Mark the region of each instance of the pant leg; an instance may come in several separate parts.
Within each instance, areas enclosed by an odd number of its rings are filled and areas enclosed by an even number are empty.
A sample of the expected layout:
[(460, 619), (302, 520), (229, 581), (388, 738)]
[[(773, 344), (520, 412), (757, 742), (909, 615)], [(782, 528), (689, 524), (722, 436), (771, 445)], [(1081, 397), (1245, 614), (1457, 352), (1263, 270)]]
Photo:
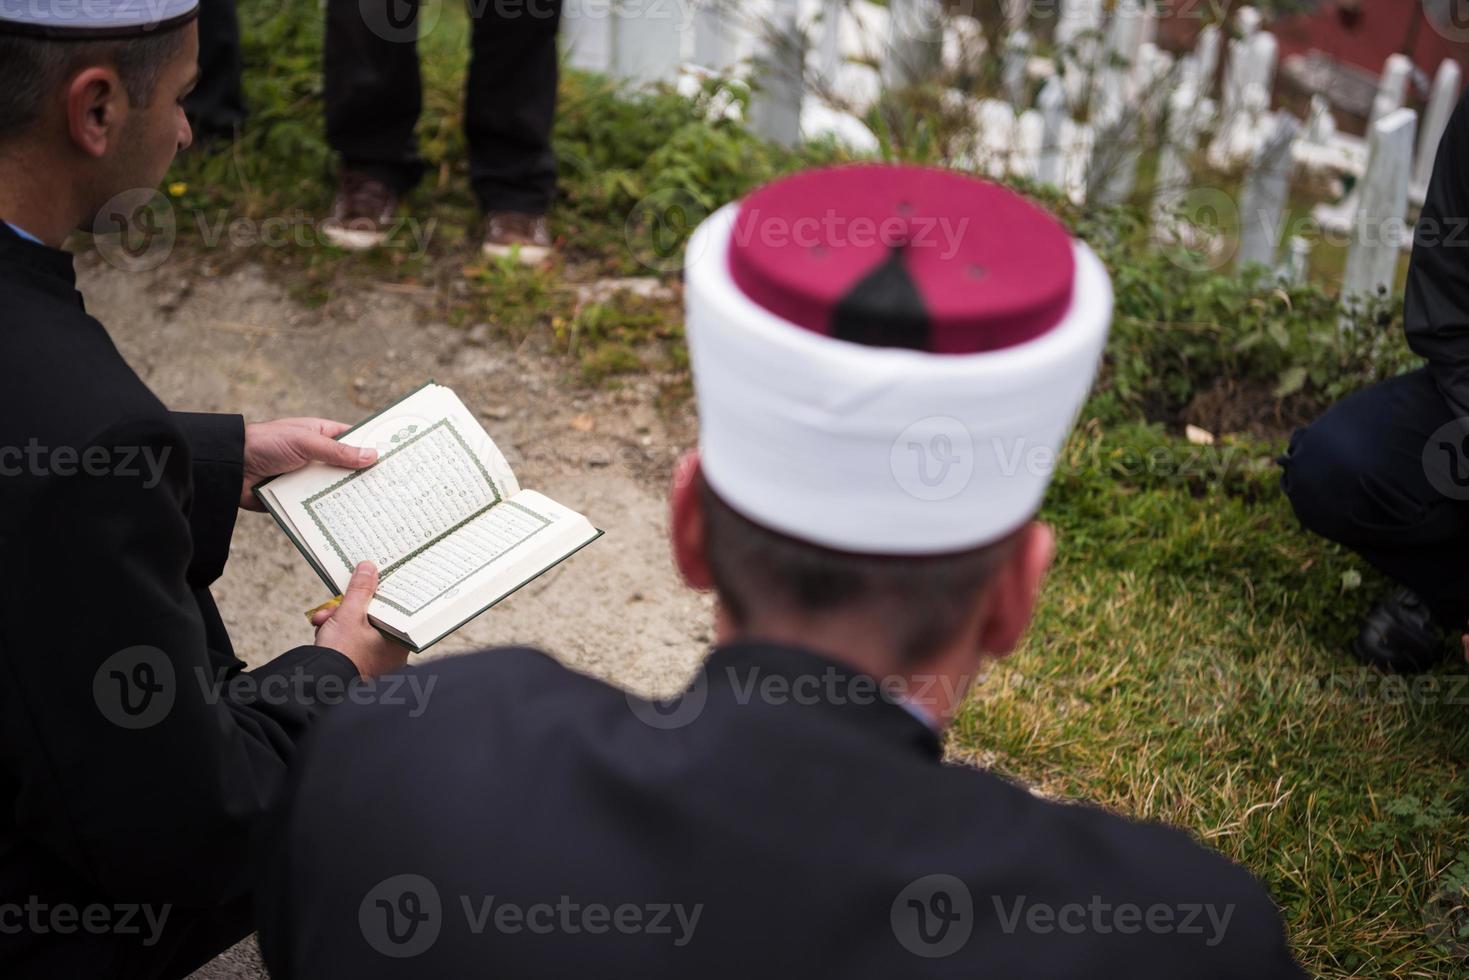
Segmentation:
[(1420, 595), (1445, 627), (1462, 628), (1469, 615), (1469, 460), (1460, 458), (1469, 423), (1453, 427), (1454, 436), (1446, 441), (1442, 430), (1456, 421), (1426, 369), (1420, 369), (1352, 394), (1293, 436), (1283, 464), (1282, 486), (1303, 526), (1352, 549), (1383, 572)]
[(327, 0), (323, 63), (325, 115), (328, 142), (340, 156), (343, 167), (364, 171), (403, 193), (421, 179), (425, 167), (418, 154), (414, 131), (423, 104), (416, 46), (419, 0)]
[(466, 88), (466, 133), (469, 147), (471, 182), (481, 209), (545, 213), (555, 193), (556, 163), (551, 144), (558, 80), (557, 36), (562, 0), (469, 0), (474, 19), (471, 63)]
[(235, 0), (201, 0), (197, 21), (199, 41), (199, 81), (184, 103), (186, 111), (198, 137), (232, 137), (242, 125), (246, 116), (241, 80), (242, 62), (239, 28)]

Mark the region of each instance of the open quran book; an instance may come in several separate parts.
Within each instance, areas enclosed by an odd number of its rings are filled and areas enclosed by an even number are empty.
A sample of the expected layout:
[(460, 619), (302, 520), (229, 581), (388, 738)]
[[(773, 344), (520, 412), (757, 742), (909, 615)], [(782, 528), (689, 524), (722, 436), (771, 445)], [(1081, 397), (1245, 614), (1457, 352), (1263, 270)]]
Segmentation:
[(253, 490), (326, 584), (337, 594), (343, 592), (357, 563), (370, 559), (379, 569), (380, 585), (368, 612), (371, 622), (418, 653), (602, 535), (585, 517), (532, 490), (522, 490), (499, 448), (450, 389), (430, 382), (342, 435), (341, 442), (377, 448), (380, 459), (366, 470), (350, 471), (317, 463), (258, 484)]

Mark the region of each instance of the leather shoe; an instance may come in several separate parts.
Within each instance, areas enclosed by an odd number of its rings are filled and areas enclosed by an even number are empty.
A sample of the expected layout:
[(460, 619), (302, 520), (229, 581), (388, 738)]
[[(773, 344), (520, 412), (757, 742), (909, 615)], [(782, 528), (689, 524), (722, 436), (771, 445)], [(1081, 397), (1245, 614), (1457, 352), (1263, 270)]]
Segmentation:
[(1353, 646), (1353, 652), (1359, 660), (1382, 671), (1407, 674), (1423, 672), (1445, 660), (1451, 651), (1445, 630), (1438, 624), (1420, 597), (1404, 587), (1380, 603), (1367, 615)]

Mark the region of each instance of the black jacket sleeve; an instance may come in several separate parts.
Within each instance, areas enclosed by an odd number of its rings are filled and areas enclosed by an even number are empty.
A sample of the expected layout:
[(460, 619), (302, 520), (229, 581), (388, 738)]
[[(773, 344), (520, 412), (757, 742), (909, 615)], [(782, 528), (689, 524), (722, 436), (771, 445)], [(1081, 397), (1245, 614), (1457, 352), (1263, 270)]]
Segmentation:
[(1430, 371), (1446, 401), (1458, 416), (1469, 416), (1469, 92), (1456, 108), (1441, 139), (1425, 201), (1417, 227), (1405, 290), (1405, 326), (1409, 347), (1427, 360)]
[(298, 648), (251, 675), (230, 655), (209, 649), (199, 602), (191, 585), (191, 523), (186, 513), (193, 469), (188, 441), (171, 425), (155, 421), (118, 425), (84, 448), (108, 465), (40, 480), (27, 496), (30, 514), (6, 544), (6, 560), (0, 568), (0, 722), (6, 769), (17, 789), (14, 819), (21, 834), (36, 840), (118, 900), (166, 902), (184, 906), (214, 905), (246, 891), (252, 880), (246, 842), (281, 787), (294, 742), (322, 705), (336, 701), (357, 672), (341, 653), (314, 647)]
[(244, 480), (244, 420), (238, 415), (174, 412), (171, 416), (189, 444), (192, 466), (193, 497), (188, 511), (193, 548), (188, 580), (196, 587), (207, 587), (219, 578), (227, 560)]

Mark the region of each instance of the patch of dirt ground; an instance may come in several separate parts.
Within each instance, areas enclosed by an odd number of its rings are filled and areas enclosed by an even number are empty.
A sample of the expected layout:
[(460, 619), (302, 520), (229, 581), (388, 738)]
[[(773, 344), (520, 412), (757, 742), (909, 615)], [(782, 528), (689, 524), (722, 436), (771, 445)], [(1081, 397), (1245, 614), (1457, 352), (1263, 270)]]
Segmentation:
[[(425, 660), (502, 644), (531, 644), (546, 649), (572, 666), (643, 694), (671, 695), (685, 684), (709, 643), (710, 600), (685, 588), (676, 575), (666, 541), (666, 485), (674, 460), (695, 438), (691, 412), (670, 418), (658, 413), (654, 384), (635, 380), (619, 391), (589, 391), (577, 383), (567, 364), (527, 343), (518, 349), (492, 339), (470, 344), (464, 332), (429, 318), (429, 297), (363, 282), (316, 310), (287, 300), (282, 284), (250, 265), (182, 289), (167, 267), (148, 274), (124, 274), (85, 254), (76, 263), (89, 310), (107, 327), (123, 354), (163, 401), (176, 410), (239, 412), (250, 421), (310, 414), (354, 423), (430, 378), (452, 387), (505, 452), (520, 482), (588, 515), (606, 536), (427, 652)], [(226, 573), (213, 589), (238, 652), (252, 667), (313, 638), (302, 612), (327, 598), (326, 589), (267, 515), (240, 514)], [(247, 941), (195, 975), (216, 980), (264, 977), (253, 943)]]

